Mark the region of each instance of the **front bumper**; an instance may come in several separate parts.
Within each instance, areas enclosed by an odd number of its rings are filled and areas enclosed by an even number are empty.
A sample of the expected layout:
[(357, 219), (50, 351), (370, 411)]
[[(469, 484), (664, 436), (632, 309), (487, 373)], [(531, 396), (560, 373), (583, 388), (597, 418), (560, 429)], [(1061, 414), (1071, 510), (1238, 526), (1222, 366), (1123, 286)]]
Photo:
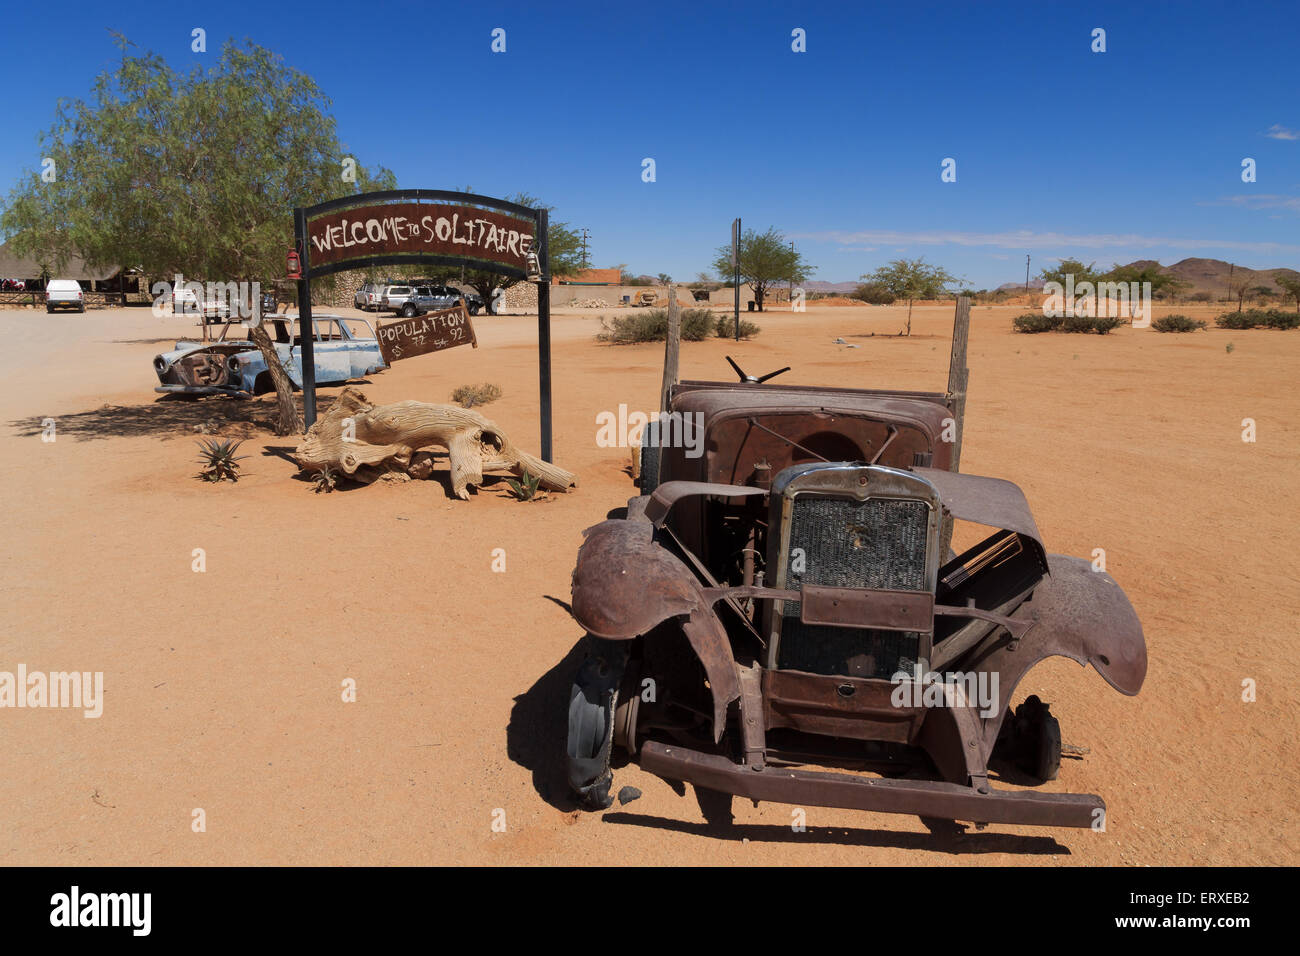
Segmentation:
[(198, 396), (209, 395), (230, 395), (238, 397), (248, 397), (249, 393), (242, 388), (214, 386), (190, 386), (173, 384), (155, 387), (155, 392), (166, 394), (186, 394)]
[(768, 766), (762, 769), (737, 764), (723, 756), (711, 755), (678, 746), (649, 741), (642, 746), (638, 762), (642, 769), (661, 777), (757, 801), (842, 808), (985, 823), (1092, 828), (1104, 823), (1105, 803), (1100, 797), (1088, 794), (1063, 794), (989, 789), (986, 793), (958, 784), (935, 781), (878, 778)]

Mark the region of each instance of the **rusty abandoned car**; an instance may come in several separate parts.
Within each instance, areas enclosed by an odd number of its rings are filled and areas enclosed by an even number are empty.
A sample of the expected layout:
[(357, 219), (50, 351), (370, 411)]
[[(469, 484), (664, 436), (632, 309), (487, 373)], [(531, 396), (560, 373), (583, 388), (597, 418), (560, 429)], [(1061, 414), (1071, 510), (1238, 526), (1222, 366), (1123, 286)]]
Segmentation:
[[(611, 806), (612, 768), (627, 760), (675, 785), (692, 784), (708, 819), (729, 821), (732, 798), (910, 814), (934, 820), (1099, 828), (1106, 806), (1099, 796), (992, 787), (989, 776), (1022, 785), (1055, 779), (1063, 748), (1055, 715), (1036, 696), (1010, 708), (1018, 683), (1035, 664), (1057, 654), (1091, 666), (1119, 693), (1137, 695), (1145, 676), (1148, 658), (1139, 619), (1115, 580), (1086, 561), (1047, 552), (1022, 491), (1009, 481), (951, 471), (954, 442), (945, 436), (964, 406), (953, 394), (782, 386), (742, 374), (740, 383), (687, 381), (672, 385), (657, 437), (649, 433), (642, 454), (642, 494), (629, 500), (626, 515), (588, 528), (573, 572), (572, 613), (585, 632), (586, 655), (570, 690), (567, 750), (568, 783), (587, 810)], [(952, 534), (971, 540), (958, 555), (948, 545)]]
[[(216, 341), (176, 341), (174, 350), (157, 355), (152, 363), (160, 384), (154, 390), (159, 393), (192, 397), (208, 395), (258, 396), (274, 389), (264, 356), (251, 338), (226, 338), (239, 323), (226, 321)], [(343, 384), (388, 369), (373, 329), (366, 320), (327, 315), (313, 315), (315, 382), (322, 385)], [(269, 315), (262, 322), (294, 389), (303, 387), (301, 337), (297, 316)]]

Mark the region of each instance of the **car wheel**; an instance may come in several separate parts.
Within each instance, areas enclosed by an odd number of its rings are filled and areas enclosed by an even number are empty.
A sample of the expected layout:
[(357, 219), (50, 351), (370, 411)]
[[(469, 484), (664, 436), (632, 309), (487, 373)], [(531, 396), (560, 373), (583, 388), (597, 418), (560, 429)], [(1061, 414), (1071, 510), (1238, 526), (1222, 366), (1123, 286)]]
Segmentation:
[(55, 310), (52, 306), (47, 305), (47, 314), (53, 314)]
[(643, 495), (652, 494), (659, 484), (661, 461), (661, 448), (659, 444), (657, 422), (645, 425), (642, 439), (643, 443), (640, 450), (640, 490)]
[(84, 314), (86, 310), (86, 308), (84, 304), (82, 304), (79, 308), (79, 313)]
[(416, 316), (416, 309), (408, 303), (401, 308), (401, 315), (408, 318)]
[(572, 684), (568, 709), (568, 727), (566, 757), (569, 784), (585, 809), (592, 810), (606, 809), (614, 803), (611, 795), (612, 773), (610, 765), (618, 691), (628, 657), (628, 642), (605, 640), (589, 634), (586, 638), (587, 654)]
[(1031, 695), (1015, 710), (1013, 722), (1013, 737), (1015, 741), (1017, 761), (1022, 770), (1030, 774), (1040, 783), (1056, 779), (1059, 773), (1062, 746), (1059, 722), (1050, 712), (1050, 705), (1045, 703), (1036, 695)]

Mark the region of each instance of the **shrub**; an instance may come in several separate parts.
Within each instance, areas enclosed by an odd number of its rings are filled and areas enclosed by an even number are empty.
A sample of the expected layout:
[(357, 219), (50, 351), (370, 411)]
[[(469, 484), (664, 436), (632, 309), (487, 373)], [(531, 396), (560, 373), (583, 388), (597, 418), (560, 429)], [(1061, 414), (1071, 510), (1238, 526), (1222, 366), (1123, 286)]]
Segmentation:
[[(631, 344), (663, 341), (667, 338), (668, 318), (667, 309), (649, 309), (618, 316), (608, 320), (602, 316), (600, 321), (602, 329), (596, 336), (597, 341), (615, 344)], [(701, 309), (684, 309), (681, 313), (681, 338), (685, 341), (700, 341), (708, 337), (714, 326), (713, 312)]]
[(488, 383), (484, 383), (477, 385), (464, 385), (455, 389), (452, 394), (451, 399), (465, 408), (471, 408), (477, 405), (484, 405), (497, 400), (503, 395), (502, 390), (498, 386)]
[(1064, 316), (1059, 330), (1068, 333), (1087, 333), (1093, 331), (1095, 319), (1093, 317), (1081, 315)]
[(1016, 316), (1013, 320), (1013, 327), (1015, 331), (1029, 334), (1053, 331), (1060, 328), (1062, 321), (1061, 317), (1050, 317), (1037, 312), (1031, 312)]
[(1156, 332), (1172, 332), (1183, 333), (1207, 329), (1207, 323), (1202, 320), (1196, 320), (1180, 314), (1173, 314), (1152, 321), (1151, 326)]
[[(714, 326), (715, 335), (719, 338), (732, 338), (735, 334), (735, 317), (722, 315), (718, 317)], [(761, 330), (757, 324), (741, 318), (740, 325), (740, 339), (748, 339), (757, 335)]]
[(1103, 317), (1099, 316), (1089, 320), (1089, 327), (1080, 331), (1092, 331), (1102, 335), (1107, 334), (1114, 329), (1127, 324), (1127, 320), (1120, 317)]
[(1013, 331), (1030, 334), (1057, 331), (1072, 333), (1089, 333), (1106, 334), (1115, 328), (1125, 324), (1125, 320), (1118, 317), (1092, 317), (1083, 315), (1063, 316), (1049, 316), (1034, 312), (1019, 315), (1013, 319)]
[(860, 284), (850, 297), (872, 304), (887, 305), (891, 304), (897, 299), (883, 284), (876, 282)]
[(1288, 312), (1278, 309), (1250, 309), (1242, 311), (1224, 313), (1216, 318), (1216, 325), (1222, 328), (1237, 330), (1265, 327), (1275, 329), (1292, 329), (1300, 327), (1300, 313)]
[(1289, 313), (1278, 309), (1269, 309), (1264, 323), (1268, 328), (1279, 329), (1294, 329), (1300, 326), (1300, 312)]
[(1256, 324), (1251, 311), (1244, 312), (1230, 312), (1219, 315), (1215, 321), (1218, 327), (1227, 329), (1240, 330), (1254, 328)]

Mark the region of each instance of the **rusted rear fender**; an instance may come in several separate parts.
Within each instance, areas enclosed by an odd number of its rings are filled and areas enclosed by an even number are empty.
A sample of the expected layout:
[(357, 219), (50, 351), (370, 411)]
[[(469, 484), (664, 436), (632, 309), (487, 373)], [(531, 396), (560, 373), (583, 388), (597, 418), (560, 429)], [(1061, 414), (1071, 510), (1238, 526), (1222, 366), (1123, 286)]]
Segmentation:
[(683, 631), (705, 670), (713, 698), (714, 741), (721, 737), (728, 705), (740, 696), (739, 680), (729, 639), (694, 573), (676, 557), (654, 541), (654, 527), (646, 520), (611, 519), (587, 529), (572, 578), (572, 612), (579, 625), (592, 634), (608, 640), (631, 640), (650, 631), (668, 618), (681, 618)]

